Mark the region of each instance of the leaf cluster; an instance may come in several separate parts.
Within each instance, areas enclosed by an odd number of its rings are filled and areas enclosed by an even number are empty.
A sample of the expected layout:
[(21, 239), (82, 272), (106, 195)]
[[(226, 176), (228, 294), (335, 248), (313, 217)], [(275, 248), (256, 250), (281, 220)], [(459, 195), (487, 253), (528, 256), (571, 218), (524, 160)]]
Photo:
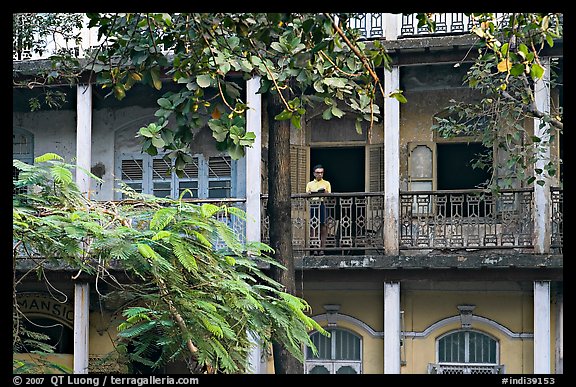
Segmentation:
[[(186, 162), (183, 157), (196, 129), (209, 124), (219, 149), (228, 151), (233, 158), (237, 159), (243, 156), (245, 147), (253, 143), (255, 134), (246, 131), (244, 117), (248, 105), (242, 83), (256, 75), (260, 80), (259, 94), (281, 95), (283, 107), (275, 120), (288, 120), (297, 128), (301, 128), (301, 121), (306, 111), (318, 105), (325, 105), (323, 118), (342, 117), (345, 113), (342, 106), (355, 113), (358, 132), (362, 121), (377, 122), (380, 114), (378, 105), (374, 104), (379, 85), (370, 73), (378, 66), (389, 66), (390, 59), (378, 41), (370, 46), (358, 41), (359, 35), (357, 30), (345, 28), (350, 14), (338, 14), (339, 25), (327, 14), (273, 13), (225, 13), (128, 14), (88, 14), (91, 27), (97, 27), (101, 38), (105, 41), (91, 61), (90, 67), (97, 75), (98, 84), (121, 100), (135, 83), (143, 83), (160, 90), (169, 82), (173, 87), (158, 100), (156, 142), (143, 137), (143, 150), (153, 155), (160, 149), (170, 152), (170, 158), (177, 158), (176, 169)], [(347, 40), (358, 47), (363, 57), (358, 56), (335, 30), (338, 25)]]
[[(72, 179), (72, 166), (53, 153), (36, 158), (34, 166), (14, 160), (14, 167), (19, 170), (18, 178), (13, 181), (15, 187), (13, 219), (14, 260), (31, 259), (37, 262), (37, 270), (43, 279), (44, 262), (66, 262), (68, 266), (92, 276), (95, 281), (104, 281), (114, 290), (108, 294), (100, 294), (104, 298), (115, 297), (123, 300), (120, 312), (126, 319), (118, 326), (120, 347), (130, 345), (134, 350), (124, 355), (133, 360), (154, 368), (175, 360), (182, 360), (223, 373), (238, 373), (246, 371), (249, 351), (253, 344), (249, 337), (250, 332), (258, 336), (264, 346), (269, 345), (273, 340), (282, 343), (298, 360), (303, 361), (303, 346), (314, 347), (307, 334), (310, 329), (324, 330), (306, 314), (310, 307), (305, 300), (285, 293), (281, 285), (270, 278), (258, 266), (257, 261), (277, 265), (268, 255), (272, 251), (266, 244), (241, 242), (238, 235), (218, 217), (246, 217), (242, 209), (209, 203), (199, 204), (127, 192), (129, 198), (120, 202), (96, 202), (83, 199)], [(128, 274), (132, 281), (119, 283), (113, 274), (118, 268)], [(15, 284), (23, 280), (27, 273), (16, 279)], [(223, 241), (225, 247), (219, 249), (217, 241)]]

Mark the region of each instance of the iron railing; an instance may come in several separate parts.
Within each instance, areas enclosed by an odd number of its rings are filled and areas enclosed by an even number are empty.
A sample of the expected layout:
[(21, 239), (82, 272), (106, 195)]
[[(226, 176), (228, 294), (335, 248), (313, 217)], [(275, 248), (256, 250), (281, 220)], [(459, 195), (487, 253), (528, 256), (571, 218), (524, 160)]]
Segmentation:
[[(292, 194), (292, 214), (293, 248), (296, 256), (303, 255), (307, 252), (321, 250), (326, 253), (349, 253), (353, 251), (360, 251), (365, 254), (378, 251), (382, 254), (384, 243), (384, 233), (383, 229), (384, 209), (383, 205), (384, 195), (380, 193), (338, 193), (313, 195), (307, 194)], [(269, 228), (270, 222), (267, 209), (268, 196), (264, 195), (262, 200), (261, 235), (263, 243), (269, 243)], [(320, 217), (321, 205), (325, 208), (325, 221), (326, 231), (325, 244), (321, 247), (321, 221)]]
[(460, 190), (400, 192), (400, 249), (452, 248), (533, 248), (533, 189), (502, 190), (499, 197), (487, 190)]
[(427, 374), (504, 374), (504, 365), (476, 364), (466, 364), (430, 363), (428, 366)]
[(552, 187), (551, 190), (551, 248), (557, 249), (561, 249), (563, 246), (563, 189), (556, 187)]
[[(400, 18), (399, 29), (396, 34), (399, 38), (403, 38), (423, 36), (437, 36), (470, 33), (473, 27), (478, 21), (468, 16), (464, 13), (434, 13), (431, 18), (436, 24), (436, 28), (434, 32), (430, 31), (427, 26), (418, 26), (418, 20), (415, 13), (408, 14), (394, 15)], [(349, 27), (360, 30), (359, 31), (363, 39), (377, 39), (385, 37), (386, 22), (384, 13), (362, 13), (351, 19), (348, 22)], [(508, 13), (493, 13), (494, 19), (497, 24), (507, 22)]]

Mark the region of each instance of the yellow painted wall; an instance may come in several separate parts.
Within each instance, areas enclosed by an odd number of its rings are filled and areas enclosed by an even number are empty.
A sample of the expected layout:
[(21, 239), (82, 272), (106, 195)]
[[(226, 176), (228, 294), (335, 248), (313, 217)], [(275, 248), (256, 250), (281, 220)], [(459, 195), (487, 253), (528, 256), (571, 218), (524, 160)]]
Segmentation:
[[(422, 332), (432, 324), (448, 317), (458, 315), (457, 304), (472, 304), (477, 305), (472, 314), (492, 320), (508, 329), (514, 333), (533, 333), (533, 299), (531, 294), (519, 292), (477, 291), (448, 292), (436, 291), (409, 291), (403, 293), (401, 299), (402, 308), (405, 312), (405, 331)], [(506, 366), (505, 373), (529, 374), (533, 372), (533, 338), (512, 338), (496, 327), (474, 320), (471, 328), (493, 336), (498, 340), (500, 347), (500, 363)], [(424, 338), (407, 338), (406, 343), (406, 366), (402, 367), (402, 373), (426, 373), (428, 363), (436, 362), (435, 342), (438, 337), (448, 332), (461, 328), (460, 323), (456, 322), (439, 328)], [(555, 344), (554, 343), (556, 321), (555, 305), (551, 304), (551, 369), (554, 369)]]
[[(473, 314), (496, 322), (514, 333), (533, 333), (533, 298), (531, 292), (513, 291), (464, 291), (406, 290), (401, 292), (401, 308), (404, 312), (404, 323), (403, 330), (409, 332), (422, 332), (434, 323), (450, 317), (459, 315), (457, 304), (476, 304)], [(365, 323), (378, 332), (383, 331), (383, 297), (381, 291), (360, 291), (310, 290), (305, 292), (304, 297), (312, 307), (311, 315), (315, 316), (325, 313), (323, 304), (340, 304), (340, 313), (353, 317)], [(483, 322), (473, 321), (472, 328), (492, 336), (499, 341), (500, 364), (505, 364), (505, 373), (529, 374), (533, 373), (533, 338), (513, 338), (496, 327)], [(403, 362), (400, 373), (409, 374), (426, 374), (428, 363), (436, 363), (436, 339), (443, 334), (461, 328), (459, 321), (439, 327), (424, 338), (406, 338), (401, 354)], [(362, 337), (363, 353), (363, 374), (379, 374), (383, 372), (383, 340), (372, 336), (359, 326), (348, 322), (339, 322), (338, 327), (349, 329)], [(556, 316), (555, 305), (551, 304), (551, 369), (554, 373), (555, 356)], [(322, 326), (326, 327), (327, 321), (319, 321)]]
[[(382, 291), (346, 290), (344, 291), (305, 291), (304, 297), (310, 304), (312, 308), (311, 316), (319, 315), (325, 313), (323, 306), (325, 304), (340, 304), (340, 308), (339, 313), (353, 317), (361, 321), (371, 327), (375, 332), (381, 332), (383, 328), (383, 298)], [(345, 321), (339, 322), (337, 327), (347, 329), (359, 335), (362, 339), (362, 374), (383, 374), (383, 356), (384, 350), (382, 337), (372, 337), (366, 330), (355, 324)], [(327, 321), (319, 321), (320, 325), (327, 327)]]

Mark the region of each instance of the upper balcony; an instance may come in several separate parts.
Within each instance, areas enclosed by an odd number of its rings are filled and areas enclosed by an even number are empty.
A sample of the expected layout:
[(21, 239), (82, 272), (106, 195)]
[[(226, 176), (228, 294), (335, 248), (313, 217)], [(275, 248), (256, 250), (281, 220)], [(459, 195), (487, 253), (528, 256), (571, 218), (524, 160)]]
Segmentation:
[[(535, 213), (533, 188), (504, 190), (497, 196), (487, 190), (400, 191), (398, 235), (400, 256), (416, 256), (438, 252), (455, 251), (459, 254), (472, 251), (497, 252), (504, 254), (515, 253), (523, 255), (534, 255), (534, 221)], [(321, 253), (325, 258), (341, 256), (386, 256), (384, 240), (392, 236), (386, 236), (384, 224), (384, 193), (356, 193), (308, 194), (292, 194), (292, 226), (294, 257), (307, 257)], [(552, 187), (548, 221), (550, 254), (561, 254), (563, 245), (563, 189)], [(261, 240), (269, 244), (269, 230), (270, 220), (267, 213), (267, 196), (262, 197)], [(321, 235), (320, 203), (325, 207), (325, 236)]]
[[(363, 39), (394, 39), (454, 35), (469, 33), (474, 24), (474, 20), (463, 13), (439, 13), (433, 14), (432, 19), (436, 24), (436, 29), (433, 33), (425, 26), (418, 27), (418, 20), (415, 14), (363, 13), (349, 21), (350, 26), (359, 30)], [(20, 14), (15, 22), (13, 37), (13, 60), (24, 60), (47, 59), (51, 55), (63, 49), (73, 53), (80, 58), (84, 57), (89, 50), (99, 45), (104, 39), (98, 39), (97, 28), (87, 28), (88, 20), (84, 14), (84, 27), (67, 33), (66, 36), (56, 33), (46, 37), (41, 51), (33, 50), (40, 37), (18, 33), (24, 29), (30, 18), (34, 18), (36, 14)], [(498, 22), (506, 20), (507, 13), (495, 13), (494, 17)], [(72, 36), (79, 35), (81, 40), (77, 42)]]

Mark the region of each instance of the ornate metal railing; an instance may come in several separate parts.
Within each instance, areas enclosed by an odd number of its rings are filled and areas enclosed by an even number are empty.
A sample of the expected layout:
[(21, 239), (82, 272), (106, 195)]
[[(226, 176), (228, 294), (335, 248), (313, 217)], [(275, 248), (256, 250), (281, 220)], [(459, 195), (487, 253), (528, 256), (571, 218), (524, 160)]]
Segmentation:
[[(409, 14), (395, 15), (401, 19), (399, 30), (397, 34), (399, 38), (408, 37), (415, 37), (425, 35), (430, 36), (469, 33), (476, 22), (464, 13), (436, 13), (432, 15), (432, 19), (436, 24), (436, 28), (433, 33), (425, 26), (418, 27), (418, 20), (415, 14)], [(384, 13), (362, 13), (349, 21), (349, 27), (358, 29), (362, 37), (367, 39), (384, 37), (386, 24)], [(494, 19), (498, 23), (505, 22), (507, 18), (508, 14), (504, 13), (494, 13)]]
[(400, 192), (400, 249), (447, 248), (533, 248), (533, 236), (533, 189), (529, 189), (502, 190), (498, 197), (486, 190), (463, 190)]
[[(349, 253), (353, 251), (360, 251), (365, 254), (378, 251), (382, 254), (384, 243), (383, 220), (384, 211), (383, 202), (384, 197), (383, 193), (335, 193), (318, 195), (302, 194), (292, 194), (292, 214), (293, 248), (296, 256), (300, 256), (311, 252), (322, 251), (327, 254)], [(262, 199), (261, 238), (264, 243), (269, 243), (269, 228), (270, 222), (267, 209), (268, 196), (264, 195)], [(322, 205), (325, 210), (325, 243), (322, 247), (320, 210)]]
[(551, 248), (561, 249), (563, 246), (563, 189), (556, 187), (552, 187), (551, 190)]
[(447, 364), (445, 363), (441, 364), (429, 363), (427, 373), (430, 374), (504, 374), (504, 365), (471, 364)]

